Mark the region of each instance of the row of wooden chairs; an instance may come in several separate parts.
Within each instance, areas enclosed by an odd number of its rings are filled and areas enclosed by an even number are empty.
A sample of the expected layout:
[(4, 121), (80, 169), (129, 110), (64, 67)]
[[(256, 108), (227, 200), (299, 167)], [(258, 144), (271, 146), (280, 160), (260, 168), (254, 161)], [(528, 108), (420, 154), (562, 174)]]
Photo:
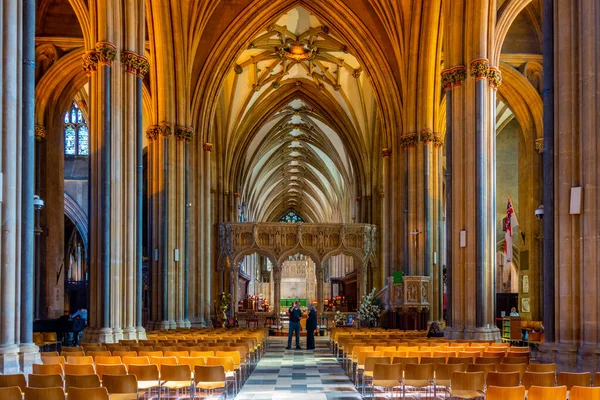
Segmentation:
[(25, 400), (34, 399), (54, 400), (65, 399), (65, 393), (69, 399), (101, 400), (108, 399), (109, 394), (129, 394), (131, 399), (137, 399), (139, 395), (145, 392), (154, 390), (159, 396), (173, 392), (179, 398), (180, 394), (191, 394), (195, 396), (198, 390), (211, 395), (214, 390), (219, 389), (227, 391), (226, 382), (231, 382), (222, 366), (196, 366), (193, 372), (183, 366), (172, 365), (165, 368), (159, 373), (155, 366), (141, 366), (133, 366), (131, 374), (104, 375), (100, 381), (99, 375), (66, 375), (63, 381), (62, 375), (40, 375), (30, 374), (27, 383), (23, 374), (0, 376), (0, 396), (4, 394), (3, 400), (21, 399), (22, 393), (25, 393)]

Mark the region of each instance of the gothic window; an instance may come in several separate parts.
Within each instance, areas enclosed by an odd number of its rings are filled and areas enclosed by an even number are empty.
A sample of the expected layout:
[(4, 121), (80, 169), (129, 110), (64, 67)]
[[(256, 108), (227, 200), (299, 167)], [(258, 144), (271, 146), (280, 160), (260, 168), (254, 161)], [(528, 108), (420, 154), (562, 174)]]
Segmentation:
[(64, 123), (64, 137), (65, 155), (70, 156), (89, 156), (89, 131), (81, 111), (76, 103), (73, 103), (70, 109), (65, 112), (63, 121)]
[(304, 221), (301, 216), (300, 216), (294, 211), (288, 211), (280, 220), (280, 222), (293, 223), (304, 222)]

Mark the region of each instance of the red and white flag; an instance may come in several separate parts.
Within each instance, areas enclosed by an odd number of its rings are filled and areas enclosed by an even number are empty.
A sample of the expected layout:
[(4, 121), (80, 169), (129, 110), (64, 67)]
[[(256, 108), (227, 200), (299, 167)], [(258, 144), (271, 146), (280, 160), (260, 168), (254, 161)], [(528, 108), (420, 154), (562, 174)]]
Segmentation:
[(512, 201), (509, 196), (507, 206), (507, 212), (505, 226), (505, 241), (504, 245), (505, 259), (505, 264), (510, 264), (512, 260), (512, 229), (518, 226), (518, 222), (515, 211), (513, 207)]

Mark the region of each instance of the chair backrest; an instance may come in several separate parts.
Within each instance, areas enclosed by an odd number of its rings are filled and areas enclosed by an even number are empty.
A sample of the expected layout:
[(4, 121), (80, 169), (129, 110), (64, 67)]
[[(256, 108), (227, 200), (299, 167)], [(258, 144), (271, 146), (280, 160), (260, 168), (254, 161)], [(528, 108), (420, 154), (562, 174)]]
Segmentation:
[(52, 374), (56, 374), (63, 375), (64, 373), (63, 365), (59, 364), (33, 364), (32, 367), (32, 372), (35, 374), (41, 374), (45, 375)]
[(406, 364), (404, 372), (404, 378), (410, 380), (432, 380), (434, 377), (434, 368), (433, 364)]
[(127, 370), (125, 364), (96, 364), (96, 373), (102, 380), (104, 375), (127, 375)]
[(569, 390), (574, 386), (584, 386), (590, 387), (591, 375), (589, 372), (576, 373), (564, 372), (560, 372), (558, 375), (558, 386), (567, 386), (567, 390)]
[[(219, 351), (221, 350), (221, 346), (213, 345), (215, 346), (198, 346), (197, 349), (200, 352), (211, 352), (214, 354), (215, 351)], [(191, 353), (190, 355), (192, 355)]]
[(58, 351), (49, 351), (45, 352), (40, 352), (40, 356), (48, 357), (52, 357), (59, 356), (59, 355)]
[(16, 386), (23, 390), (27, 387), (27, 383), (24, 374), (8, 374), (6, 375), (0, 375), (0, 387), (11, 387)]
[(519, 372), (499, 372), (491, 371), (487, 374), (486, 381), (486, 386), (509, 387), (520, 386), (520, 377)]
[(556, 373), (556, 365), (555, 363), (551, 363), (549, 364), (529, 364), (528, 367), (528, 371), (533, 372), (552, 372)]
[(69, 356), (76, 357), (82, 357), (86, 356), (86, 353), (83, 351), (73, 351), (67, 352), (61, 351), (61, 356), (65, 357), (65, 359), (69, 357)]
[(455, 364), (459, 363), (467, 365), (473, 363), (473, 358), (471, 357), (464, 357), (460, 356), (462, 357), (449, 357), (447, 363), (450, 364)]
[(522, 380), (525, 372), (526, 372), (527, 368), (527, 364), (523, 363), (521, 364), (499, 364), (497, 367), (497, 371), (500, 372), (518, 372), (521, 380)]
[(208, 357), (207, 360), (207, 365), (209, 366), (220, 365), (224, 367), (225, 371), (230, 372), (230, 371), (234, 371), (234, 365), (233, 361), (231, 357)]
[(139, 356), (156, 357), (161, 357), (163, 356), (163, 352), (161, 351), (139, 351), (138, 354)]
[(120, 356), (98, 356), (96, 357), (95, 358), (95, 363), (98, 364), (121, 364), (122, 360)]
[(75, 375), (65, 374), (65, 390), (70, 398), (71, 394), (70, 389), (73, 388), (95, 388), (100, 387), (100, 381), (98, 375), (94, 374), (86, 375)]
[(89, 356), (67, 356), (67, 364), (85, 365), (86, 364), (93, 365), (94, 362), (93, 357)]
[(137, 357), (137, 353), (136, 351), (126, 350), (117, 350), (119, 351), (114, 351), (112, 352), (113, 356), (124, 357)]
[(194, 370), (194, 380), (196, 383), (201, 382), (224, 382), (226, 379), (225, 370), (223, 365), (209, 365), (205, 366), (197, 365)]
[(369, 357), (365, 358), (364, 371), (373, 371), (374, 369), (374, 365), (377, 364), (390, 364), (391, 362), (391, 358), (386, 356), (377, 356), (373, 357)]
[(85, 354), (92, 357), (95, 361), (98, 357), (109, 357), (111, 356), (111, 352), (109, 351), (90, 351)]
[(150, 364), (149, 359), (150, 358), (146, 356), (142, 356), (138, 357), (139, 356), (132, 357), (128, 356), (124, 356), (123, 358), (122, 356), (122, 361), (127, 367), (129, 370), (130, 365), (146, 365)]
[(593, 386), (600, 386), (600, 372), (596, 372), (594, 375), (593, 382)]
[(547, 387), (535, 386), (531, 386), (528, 390), (528, 400), (566, 400), (567, 388), (566, 386), (557, 386)]
[[(190, 354), (191, 357), (214, 357), (216, 349), (215, 351), (192, 351)], [(218, 351), (220, 351), (220, 346), (219, 349)]]
[(83, 388), (73, 387), (67, 391), (68, 395), (68, 400), (109, 400), (109, 395), (107, 389), (103, 387)]
[(41, 356), (42, 363), (45, 364), (60, 364), (64, 366), (66, 362), (65, 363), (65, 358), (62, 356), (51, 356), (47, 357), (45, 356)]
[(483, 391), (485, 379), (484, 372), (457, 372), (453, 372), (451, 379), (451, 386), (452, 390), (464, 390)]
[(178, 357), (178, 364), (181, 365), (185, 365), (189, 366), (190, 370), (194, 371), (196, 365), (198, 365), (202, 366), (206, 365), (206, 358), (204, 357), (185, 357), (181, 356), (183, 357)]
[(38, 388), (27, 387), (24, 392), (25, 392), (25, 400), (65, 400), (65, 395), (64, 391), (62, 387)]
[(573, 386), (570, 391), (569, 400), (600, 400), (600, 387), (591, 387)]
[(497, 369), (497, 367), (500, 363), (501, 359), (500, 358), (492, 357), (476, 357), (475, 362), (475, 364), (495, 364)]
[(95, 374), (95, 370), (94, 365), (88, 364), (66, 364), (64, 368), (64, 372), (65, 374), (76, 375), (88, 375)]
[(186, 365), (170, 365), (166, 364), (161, 367), (160, 376), (162, 381), (191, 381), (192, 376), (190, 368)]
[(150, 364), (155, 364), (157, 365), (159, 370), (161, 370), (161, 366), (164, 365), (177, 365), (177, 358), (175, 357), (150, 357)]
[(450, 380), (452, 376), (453, 372), (465, 372), (467, 365), (462, 363), (458, 363), (456, 364), (441, 364), (437, 365), (436, 370), (436, 380)]
[(374, 365), (373, 372), (373, 380), (384, 380), (391, 381), (396, 380), (400, 381), (403, 376), (403, 364), (382, 364), (378, 363)]
[(217, 351), (216, 353), (216, 357), (231, 357), (233, 361), (234, 365), (239, 365), (241, 361), (239, 360), (241, 360), (239, 352), (235, 351)]
[(167, 357), (173, 356), (176, 357), (184, 356), (185, 357), (189, 356), (189, 352), (188, 351), (184, 351), (179, 350), (175, 351), (165, 351), (164, 356)]
[[(47, 375), (33, 374), (29, 374), (28, 379), (28, 386), (38, 388), (59, 387), (63, 387), (63, 380), (62, 375), (58, 374)], [(24, 388), (21, 389), (24, 391)]]
[(22, 393), (21, 389), (17, 386), (13, 386), (9, 387), (0, 387), (0, 397), (4, 400), (22, 400)]
[(504, 357), (502, 360), (502, 364), (528, 364), (528, 358), (526, 357)]
[(61, 352), (64, 353), (78, 353), (85, 352), (84, 348), (80, 346), (65, 346), (61, 348)]
[(467, 367), (467, 372), (483, 372), (486, 377), (489, 372), (495, 371), (495, 364), (469, 364)]
[(432, 356), (435, 357), (443, 357), (447, 360), (451, 357), (456, 357), (458, 352), (454, 350), (450, 350), (449, 348), (445, 348), (444, 350), (437, 350), (433, 352)]
[(136, 394), (138, 387), (138, 383), (137, 379), (135, 375), (121, 375), (105, 374), (102, 380), (102, 384), (107, 390), (109, 394)]
[(513, 386), (505, 386), (501, 387), (497, 386), (492, 386), (488, 385), (485, 398), (488, 400), (523, 400), (525, 395), (525, 387), (517, 385)]
[(435, 356), (433, 357), (421, 357), (420, 362), (422, 364), (433, 364), (435, 370), (439, 364), (445, 364), (446, 362), (446, 358), (442, 356)]
[(128, 367), (128, 371), (130, 375), (135, 375), (138, 381), (157, 381), (159, 378), (159, 373), (158, 366), (154, 364), (146, 365), (133, 364)]
[(523, 376), (523, 384), (527, 390), (532, 386), (545, 387), (551, 387), (555, 386), (556, 380), (556, 376), (554, 372), (536, 372), (526, 371)]

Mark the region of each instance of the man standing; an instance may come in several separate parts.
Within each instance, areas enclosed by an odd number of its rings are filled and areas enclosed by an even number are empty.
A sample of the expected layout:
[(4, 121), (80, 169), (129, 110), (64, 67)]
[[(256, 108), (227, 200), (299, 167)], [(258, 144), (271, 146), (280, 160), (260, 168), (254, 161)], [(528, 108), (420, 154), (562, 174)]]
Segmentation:
[(299, 302), (294, 302), (293, 306), (289, 308), (288, 312), (289, 314), (289, 326), (288, 341), (286, 349), (291, 349), (291, 344), (293, 332), (295, 332), (296, 336), (296, 349), (301, 351), (300, 342), (300, 320), (302, 316), (302, 312), (299, 308)]

